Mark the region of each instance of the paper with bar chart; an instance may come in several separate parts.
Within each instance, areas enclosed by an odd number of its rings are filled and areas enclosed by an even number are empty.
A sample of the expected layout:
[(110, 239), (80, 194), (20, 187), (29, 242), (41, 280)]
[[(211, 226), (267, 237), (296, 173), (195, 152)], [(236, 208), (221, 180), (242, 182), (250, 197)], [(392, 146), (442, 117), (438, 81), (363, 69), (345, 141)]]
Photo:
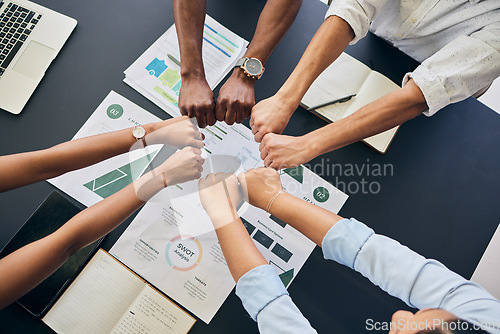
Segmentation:
[[(138, 149), (109, 159), (85, 168), (67, 173), (59, 177), (47, 181), (85, 205), (90, 206), (124, 188), (138, 178), (150, 165), (162, 146), (157, 144), (142, 149)], [(160, 121), (160, 119), (121, 96), (112, 90), (73, 138), (73, 140), (80, 138), (107, 132), (129, 128), (137, 125)]]
[[(180, 68), (179, 64), (180, 55), (176, 29), (174, 24), (152, 44), (131, 66), (124, 71), (125, 75), (124, 82), (128, 84), (167, 112), (174, 116), (179, 116), (178, 99), (181, 83)], [(203, 35), (202, 55), (206, 78), (210, 88), (214, 89), (233, 68), (236, 62), (245, 53), (248, 42), (235, 34), (206, 14)]]
[[(140, 212), (112, 248), (109, 252), (122, 262), (208, 324), (234, 287), (234, 282), (229, 272), (210, 219), (202, 207), (198, 193), (198, 180), (182, 183), (179, 187), (169, 187), (150, 200)], [(285, 286), (289, 286), (316, 245), (295, 229), (263, 210), (244, 204), (238, 211), (247, 230), (257, 247), (268, 261), (276, 270)], [(203, 130), (205, 138), (203, 174), (222, 172), (232, 172), (237, 173), (263, 165), (258, 148), (250, 130), (241, 124), (230, 126), (223, 123), (219, 123)], [(303, 166), (281, 171), (281, 179), (285, 190), (294, 195), (333, 212), (337, 213), (346, 201), (348, 196)]]

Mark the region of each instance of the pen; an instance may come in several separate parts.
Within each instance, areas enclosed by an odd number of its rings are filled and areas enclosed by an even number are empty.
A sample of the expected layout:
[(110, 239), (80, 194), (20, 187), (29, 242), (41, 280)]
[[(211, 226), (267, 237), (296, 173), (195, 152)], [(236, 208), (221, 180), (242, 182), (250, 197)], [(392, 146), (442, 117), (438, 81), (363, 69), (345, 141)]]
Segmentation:
[(168, 58), (171, 60), (180, 67), (181, 65), (180, 61), (177, 60), (173, 55), (169, 54), (167, 54)]
[(348, 95), (348, 96), (337, 99), (324, 103), (314, 106), (307, 108), (308, 111), (320, 108), (326, 106), (336, 103), (339, 103), (346, 102), (352, 99), (352, 97), (356, 96), (356, 94), (351, 94), (353, 95)]

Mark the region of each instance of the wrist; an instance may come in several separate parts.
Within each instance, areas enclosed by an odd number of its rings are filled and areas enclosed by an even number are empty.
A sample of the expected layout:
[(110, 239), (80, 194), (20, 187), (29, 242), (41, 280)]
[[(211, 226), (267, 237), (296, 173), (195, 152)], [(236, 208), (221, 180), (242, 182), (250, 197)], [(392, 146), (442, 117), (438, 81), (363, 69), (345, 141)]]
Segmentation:
[(163, 122), (151, 122), (153, 123), (149, 123), (142, 126), (146, 131), (146, 136), (151, 134), (161, 127), (161, 123)]
[(300, 88), (301, 83), (299, 82), (295, 83), (290, 81), (290, 77), (282, 86), (275, 95), (280, 97), (287, 105), (294, 107), (293, 111), (298, 107), (303, 97), (307, 91), (307, 87), (303, 92)]
[(182, 82), (199, 81), (201, 80), (206, 81), (205, 76), (205, 74), (203, 66), (200, 68), (190, 69), (184, 70), (186, 69), (181, 69), (181, 73), (180, 71)]
[[(280, 213), (280, 208), (283, 204), (290, 200), (290, 197), (294, 198), (294, 196), (284, 191), (283, 191), (276, 196), (272, 202), (267, 204), (269, 208), (267, 212), (275, 216)], [(264, 210), (267, 208), (263, 208)], [(269, 199), (272, 200), (272, 199), (273, 198)]]
[(327, 141), (325, 139), (317, 129), (304, 135), (297, 137), (299, 140), (299, 146), (304, 153), (305, 157), (304, 161), (309, 161), (322, 154), (326, 152), (322, 152), (324, 143)]
[(226, 210), (211, 210), (207, 211), (208, 214), (210, 218), (215, 229), (217, 229), (228, 224), (232, 223), (237, 220), (238, 216), (236, 210), (232, 209), (228, 209)]
[(289, 111), (289, 115), (292, 115), (299, 105), (300, 103), (301, 98), (300, 97), (298, 98), (294, 92), (290, 92), (287, 90), (283, 90), (282, 88), (273, 96), (278, 100), (278, 104), (283, 107), (280, 109)]
[(136, 194), (139, 200), (146, 202), (164, 188), (164, 180), (162, 175), (154, 171), (145, 174), (135, 181), (134, 184)]
[(237, 80), (248, 86), (254, 87), (252, 86), (254, 86), (257, 79), (250, 77), (248, 77), (244, 72), (242, 68), (236, 67), (233, 71), (230, 79), (235, 80)]

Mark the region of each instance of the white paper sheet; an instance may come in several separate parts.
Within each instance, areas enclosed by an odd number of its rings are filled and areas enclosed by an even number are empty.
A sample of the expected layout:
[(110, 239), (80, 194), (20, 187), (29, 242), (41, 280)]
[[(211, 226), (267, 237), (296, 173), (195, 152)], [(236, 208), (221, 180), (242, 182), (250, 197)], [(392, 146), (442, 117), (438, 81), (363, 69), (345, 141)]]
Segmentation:
[[(170, 187), (149, 201), (111, 249), (110, 253), (208, 324), (233, 288), (234, 283), (226, 264), (210, 219), (202, 207), (199, 199), (197, 180), (174, 187)], [(239, 213), (255, 243), (265, 257), (276, 269), (285, 285), (288, 286), (303, 265), (316, 245), (293, 228), (264, 211), (245, 204), (240, 209)], [(228, 126), (218, 122), (216, 126), (205, 128), (204, 132), (206, 137), (204, 175), (211, 172), (237, 172), (262, 166), (258, 146), (249, 129), (241, 125)], [(281, 178), (285, 189), (292, 194), (334, 212), (338, 212), (348, 197), (305, 167), (301, 166), (295, 169), (282, 171)]]
[[(180, 53), (175, 25), (173, 25), (130, 66), (126, 69), (124, 82), (128, 84), (160, 107), (174, 116), (181, 116), (177, 105), (179, 92), (181, 85), (180, 66), (167, 56), (170, 55), (180, 62)], [(236, 61), (244, 55), (248, 42), (235, 34), (206, 14), (203, 36), (202, 56), (207, 81), (211, 89), (215, 88), (234, 67)]]
[[(78, 170), (70, 172), (47, 181), (85, 205), (90, 206), (107, 197), (131, 183), (139, 177), (146, 170), (161, 148), (161, 145), (153, 145), (145, 148), (132, 151), (109, 159), (94, 165)], [(74, 139), (127, 128), (147, 123), (160, 121), (160, 119), (121, 96), (112, 90), (73, 138)]]

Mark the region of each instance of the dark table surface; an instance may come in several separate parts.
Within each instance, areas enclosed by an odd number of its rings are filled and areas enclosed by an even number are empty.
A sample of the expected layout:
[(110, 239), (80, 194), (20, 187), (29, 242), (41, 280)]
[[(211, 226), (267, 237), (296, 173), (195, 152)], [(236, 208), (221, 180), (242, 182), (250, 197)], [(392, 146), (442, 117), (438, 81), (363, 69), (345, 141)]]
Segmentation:
[[(499, 221), (498, 200), (500, 196), (500, 115), (471, 98), (448, 107), (431, 118), (420, 116), (402, 126), (386, 154), (381, 155), (360, 142), (315, 159), (309, 164), (313, 170), (351, 196), (339, 214), (348, 217), (354, 216), (382, 234), (388, 235), (427, 257), (436, 258), (450, 268), (467, 278), (471, 276)], [(114, 90), (161, 118), (168, 118), (165, 113), (144, 97), (122, 82), (124, 70), (136, 59), (174, 22), (171, 1), (151, 0), (147, 1), (91, 0), (85, 1), (37, 0), (41, 4), (76, 18), (79, 24), (20, 115), (0, 112), (0, 154), (4, 155), (46, 148), (72, 138), (110, 90)], [(319, 333), (364, 333), (367, 320), (389, 321), (394, 310), (409, 309), (404, 303), (386, 294), (360, 275), (343, 266), (323, 260), (321, 250), (317, 247), (288, 290), (293, 299)], [(267, 62), (265, 76), (256, 83), (256, 101), (274, 94), (294, 68), (310, 39), (323, 20), (326, 6), (316, 0), (305, 0), (293, 26)], [(0, 194), (1, 221), (0, 248), (4, 246), (53, 189), (52, 185), (42, 182)], [(399, 84), (405, 72), (412, 70), (419, 64), (371, 34), (346, 51)], [(208, 2), (208, 14), (247, 40), (251, 40), (258, 16), (264, 4), (264, 0), (248, 2), (214, 0)], [(238, 298), (232, 293), (208, 326), (199, 320), (190, 333), (257, 333), (257, 327), (244, 311)], [(1, 333), (52, 333), (50, 329), (14, 303), (0, 312)], [(300, 135), (325, 125), (324, 121), (299, 108), (286, 129), (285, 134)], [(102, 248), (109, 249), (130, 222), (132, 217), (105, 238)]]

